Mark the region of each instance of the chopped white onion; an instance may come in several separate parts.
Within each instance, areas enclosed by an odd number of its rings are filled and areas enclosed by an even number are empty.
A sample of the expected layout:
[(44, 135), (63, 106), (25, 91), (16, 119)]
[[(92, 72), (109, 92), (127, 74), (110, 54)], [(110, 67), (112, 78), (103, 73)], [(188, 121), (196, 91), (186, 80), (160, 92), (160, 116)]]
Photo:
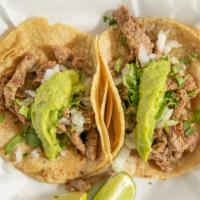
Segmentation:
[(179, 60), (175, 57), (174, 56), (170, 58), (171, 63), (174, 64), (179, 64)]
[(122, 78), (121, 76), (117, 77), (114, 77), (113, 80), (116, 86), (117, 86), (123, 83)]
[(31, 153), (31, 157), (36, 159), (40, 157), (40, 151), (38, 149), (34, 149)]
[(163, 31), (160, 31), (158, 34), (158, 38), (156, 43), (158, 50), (162, 53), (165, 47), (165, 46), (167, 39), (167, 33)]
[(173, 48), (178, 48), (182, 46), (182, 45), (175, 40), (168, 40), (165, 46), (164, 50), (164, 54), (168, 54), (171, 50)]
[(67, 155), (67, 150), (64, 150), (60, 152), (60, 154), (63, 158), (64, 157)]
[(126, 66), (122, 69), (122, 77), (128, 74), (129, 74), (130, 69), (128, 68), (130, 67)]
[(60, 70), (61, 72), (66, 70), (67, 68), (63, 65), (59, 65)]
[(18, 163), (22, 161), (23, 157), (23, 153), (19, 147), (15, 152), (16, 162)]
[(29, 95), (30, 97), (34, 98), (35, 96), (35, 91), (31, 90), (25, 90), (25, 93)]
[(124, 141), (127, 148), (132, 149), (136, 149), (136, 147), (134, 143), (134, 134), (132, 133), (130, 134), (126, 134), (125, 137), (125, 141)]
[(63, 117), (59, 119), (58, 122), (59, 124), (63, 124), (67, 125), (70, 124), (70, 120), (64, 117)]
[(155, 127), (160, 128), (161, 128), (165, 126), (167, 122), (171, 117), (173, 113), (173, 109), (168, 109), (170, 108), (166, 107), (163, 112), (161, 116), (158, 120), (157, 122), (157, 126)]
[(119, 172), (124, 171), (124, 169), (125, 165), (130, 153), (130, 150), (128, 148), (124, 147), (122, 147), (122, 148), (118, 154), (115, 158), (112, 165), (113, 170), (118, 173)]
[(155, 54), (150, 54), (149, 56), (150, 60), (158, 58), (157, 57), (157, 55)]
[(54, 68), (50, 69), (47, 69), (44, 75), (42, 82), (44, 82), (44, 81), (49, 79), (55, 74), (59, 72), (60, 72), (60, 68), (58, 64), (56, 64)]
[(76, 125), (74, 126), (73, 127), (77, 134), (79, 134), (83, 132), (84, 130), (84, 128), (85, 127)]
[(142, 66), (148, 63), (149, 61), (150, 60), (146, 50), (143, 44), (140, 44), (138, 55), (138, 60), (139, 58), (140, 63)]
[(83, 127), (85, 120), (83, 116), (81, 111), (75, 111), (77, 112), (73, 112), (71, 117), (72, 121), (73, 124), (78, 126)]

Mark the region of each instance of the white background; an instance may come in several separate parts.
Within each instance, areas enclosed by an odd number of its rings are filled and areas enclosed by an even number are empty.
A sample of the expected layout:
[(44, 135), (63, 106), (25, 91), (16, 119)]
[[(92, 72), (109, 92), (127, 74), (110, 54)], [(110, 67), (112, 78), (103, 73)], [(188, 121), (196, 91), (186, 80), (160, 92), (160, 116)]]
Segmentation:
[[(162, 16), (175, 18), (186, 23), (199, 27), (200, 27), (200, 1), (196, 0), (121, 0), (123, 1), (115, 0), (40, 0), (0, 0), (0, 32), (1, 34), (5, 33), (21, 22), (29, 17), (38, 16), (43, 16), (49, 19), (51, 23), (61, 22), (70, 24), (78, 28), (83, 31), (87, 31), (93, 34), (99, 34), (107, 27), (102, 21), (103, 15), (108, 14), (120, 4), (127, 4), (132, 12), (136, 16)], [(64, 187), (55, 185), (49, 185), (32, 180), (16, 170), (8, 163), (0, 159), (0, 200), (49, 200), (52, 195), (64, 193)], [(200, 200), (200, 168), (191, 173), (175, 179), (166, 181), (151, 181), (135, 178), (137, 189), (137, 193), (136, 200)]]

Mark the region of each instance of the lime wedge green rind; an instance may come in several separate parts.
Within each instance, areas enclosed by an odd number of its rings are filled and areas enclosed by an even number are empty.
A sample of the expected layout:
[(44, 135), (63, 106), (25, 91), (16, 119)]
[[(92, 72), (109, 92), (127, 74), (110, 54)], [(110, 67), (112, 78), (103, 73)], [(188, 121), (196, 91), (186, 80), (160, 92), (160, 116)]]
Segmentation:
[(52, 199), (55, 200), (88, 200), (88, 196), (87, 193), (73, 192), (74, 193), (70, 193), (64, 196), (56, 196)]
[(135, 185), (131, 177), (125, 173), (120, 173), (108, 180), (108, 181), (98, 192), (94, 198), (94, 200), (134, 200), (136, 190)]

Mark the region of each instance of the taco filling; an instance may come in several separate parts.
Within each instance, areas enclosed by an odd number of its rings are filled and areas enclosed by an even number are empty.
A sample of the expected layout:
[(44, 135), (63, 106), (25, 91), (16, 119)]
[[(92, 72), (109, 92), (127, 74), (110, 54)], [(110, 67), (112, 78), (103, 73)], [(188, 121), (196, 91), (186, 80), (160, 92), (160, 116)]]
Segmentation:
[[(52, 49), (56, 60), (38, 63), (36, 57), (30, 53), (23, 56), (15, 69), (11, 68), (6, 70), (1, 78), (0, 85), (0, 100), (1, 110), (7, 109), (14, 114), (22, 125), (22, 130), (20, 134), (11, 139), (9, 143), (5, 147), (6, 154), (12, 154), (17, 143), (24, 142), (34, 148), (40, 147), (48, 159), (54, 159), (62, 154), (68, 145), (73, 146), (78, 153), (86, 157), (90, 160), (95, 160), (97, 156), (97, 152), (99, 140), (98, 130), (96, 129), (95, 117), (90, 99), (90, 95), (92, 79), (90, 75), (94, 74), (94, 69), (85, 66), (83, 58), (75, 54), (72, 49), (59, 46), (53, 46)], [(16, 140), (17, 137), (22, 139)]]
[(199, 140), (199, 134), (196, 128), (196, 121), (194, 115), (198, 115), (198, 110), (194, 112), (192, 108), (192, 101), (199, 93), (199, 89), (193, 77), (188, 71), (191, 66), (199, 63), (199, 56), (195, 51), (190, 55), (183, 57), (176, 55), (176, 50), (182, 48), (182, 44), (178, 40), (178, 38), (174, 39), (168, 38), (169, 30), (160, 30), (154, 39), (152, 36), (151, 38), (147, 35), (143, 26), (138, 19), (131, 16), (126, 6), (122, 6), (114, 11), (111, 17), (105, 18), (115, 22), (112, 29), (112, 34), (110, 34), (111, 42), (116, 40), (119, 42), (113, 42), (111, 46), (112, 58), (108, 64), (111, 73), (121, 99), (125, 117), (125, 144), (139, 154), (143, 160), (152, 162), (163, 171), (171, 171), (182, 158), (185, 153), (193, 152)]

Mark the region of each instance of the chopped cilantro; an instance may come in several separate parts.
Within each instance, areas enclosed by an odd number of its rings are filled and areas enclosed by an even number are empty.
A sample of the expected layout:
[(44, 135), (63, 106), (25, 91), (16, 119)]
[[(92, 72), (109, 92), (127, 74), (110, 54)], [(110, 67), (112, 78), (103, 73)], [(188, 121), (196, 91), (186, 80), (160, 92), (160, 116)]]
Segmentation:
[(187, 64), (189, 63), (187, 59), (183, 58), (179, 60), (180, 64), (188, 65)]
[(200, 108), (198, 108), (194, 111), (192, 121), (195, 122), (200, 122)]
[(117, 21), (111, 16), (103, 16), (103, 20), (104, 22), (108, 22), (108, 23), (110, 26), (117, 25)]
[(185, 131), (185, 135), (188, 136), (190, 136), (194, 133), (195, 129), (191, 127), (189, 128)]
[(74, 95), (70, 105), (70, 108), (75, 108), (79, 107), (80, 103), (80, 96), (78, 95)]
[(5, 120), (5, 115), (1, 114), (0, 115), (0, 123), (3, 123)]
[(183, 87), (185, 82), (184, 78), (180, 76), (177, 76), (175, 77), (177, 82), (180, 88), (181, 87), (182, 88)]
[(30, 119), (31, 117), (31, 109), (25, 106), (22, 106), (19, 110), (19, 114), (23, 115), (25, 118)]
[(121, 60), (122, 59), (118, 58), (115, 64), (114, 69), (115, 72), (118, 73), (121, 71)]
[(176, 108), (179, 103), (179, 99), (173, 91), (167, 91), (165, 94), (164, 98), (164, 102), (163, 103), (169, 107), (172, 108)]
[(135, 107), (137, 107), (139, 99), (139, 84), (141, 73), (141, 69), (140, 69), (138, 64), (136, 63), (130, 63), (132, 64), (127, 64), (126, 67), (128, 67), (129, 71), (129, 72), (122, 77), (123, 79), (123, 83), (126, 88), (127, 86), (128, 92), (128, 97), (130, 104), (134, 106)]
[(70, 141), (66, 134), (58, 134), (57, 137), (58, 141), (59, 140), (61, 148), (64, 149), (65, 149), (65, 148), (69, 143), (70, 145)]
[(26, 107), (31, 105), (33, 103), (33, 99), (29, 97), (25, 99), (21, 101), (22, 100), (16, 99), (15, 98), (15, 102), (18, 106), (22, 107), (20, 106), (26, 106)]
[(6, 144), (5, 149), (5, 153), (7, 154), (11, 154), (14, 150), (17, 144), (21, 143), (23, 140), (23, 136), (22, 138), (21, 134), (18, 134), (15, 136)]
[(41, 141), (37, 135), (34, 129), (32, 128), (34, 127), (29, 126), (25, 126), (23, 130), (22, 131), (22, 136), (23, 136), (25, 140), (28, 145), (34, 148), (38, 147), (42, 145)]
[(196, 91), (191, 91), (186, 94), (190, 97), (196, 97), (197, 93)]
[(175, 66), (172, 66), (170, 74), (172, 76), (176, 75), (182, 68), (182, 67), (178, 65), (173, 65)]

